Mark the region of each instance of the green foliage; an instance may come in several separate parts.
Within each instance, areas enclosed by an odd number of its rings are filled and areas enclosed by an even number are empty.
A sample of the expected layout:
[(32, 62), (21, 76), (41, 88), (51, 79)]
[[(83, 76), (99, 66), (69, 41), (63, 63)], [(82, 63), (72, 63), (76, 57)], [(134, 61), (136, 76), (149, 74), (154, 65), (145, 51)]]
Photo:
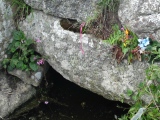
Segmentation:
[(99, 0), (98, 5), (99, 7), (103, 9), (106, 8), (107, 8), (108, 11), (116, 12), (114, 11), (118, 10), (118, 8), (119, 0)]
[(124, 36), (124, 33), (120, 30), (118, 25), (116, 23), (113, 27), (112, 25), (113, 33), (109, 35), (111, 36), (106, 40), (103, 41), (106, 42), (107, 42), (112, 45), (117, 45), (122, 44), (122, 43), (121, 39), (122, 40)]
[(13, 34), (13, 39), (12, 43), (10, 43), (7, 49), (7, 53), (9, 57), (4, 59), (2, 62), (3, 67), (8, 70), (10, 71), (16, 68), (17, 69), (26, 70), (24, 71), (29, 71), (31, 70), (36, 71), (38, 68), (38, 66), (36, 62), (40, 57), (37, 55), (35, 55), (35, 53), (32, 47), (32, 46), (35, 42), (31, 39), (27, 39), (23, 32), (21, 31), (14, 31)]
[[(156, 41), (149, 38), (143, 39), (139, 39), (139, 45), (138, 42), (138, 37), (132, 32), (126, 29), (122, 30), (116, 25), (112, 27), (113, 31), (113, 32), (110, 36), (105, 42), (109, 43), (114, 46), (113, 47), (114, 48), (113, 52), (116, 52), (116, 59), (127, 54), (129, 62), (134, 58), (132, 57), (139, 57), (139, 58), (141, 62), (141, 57), (146, 58), (152, 63), (146, 71), (146, 78), (144, 82), (140, 83), (136, 92), (129, 90), (128, 89), (127, 94), (134, 102), (134, 103), (130, 108), (127, 114), (118, 119), (121, 120), (131, 120), (129, 119), (137, 120), (141, 120), (139, 119), (146, 120), (160, 120), (160, 68), (158, 65), (154, 64), (155, 61), (159, 61), (160, 59), (160, 44)], [(148, 96), (152, 97), (150, 103), (144, 103), (144, 101), (142, 101), (142, 97), (146, 97), (144, 96)], [(115, 46), (118, 46), (119, 47), (115, 47)]]
[(18, 22), (22, 20), (28, 15), (32, 12), (32, 8), (25, 3), (24, 0), (6, 0), (10, 2), (11, 2), (12, 7), (16, 10), (15, 11), (14, 14), (15, 12), (14, 17), (15, 21)]
[(95, 13), (91, 16), (89, 16), (85, 22), (86, 23), (85, 26), (84, 32), (90, 33), (95, 35), (95, 36), (99, 38), (104, 39), (108, 38), (108, 36), (111, 31), (111, 27), (115, 22), (116, 20), (118, 23), (117, 14), (119, 2), (119, 0), (99, 0), (97, 4), (96, 5), (96, 10), (92, 12)]
[[(118, 120), (130, 120), (137, 112), (140, 108), (144, 108), (146, 109), (140, 118), (144, 120), (159, 120), (160, 118), (160, 73), (160, 67), (158, 65), (152, 64), (146, 71), (146, 78), (144, 82), (140, 83), (137, 91), (138, 91), (137, 93), (133, 94), (133, 91), (129, 90), (128, 90), (127, 94), (135, 101), (135, 103), (129, 110), (128, 114), (123, 116)], [(143, 95), (149, 95), (153, 98), (152, 99), (149, 104), (144, 104), (142, 100), (141, 99)]]
[(118, 8), (119, 0), (99, 0), (97, 6), (97, 11), (94, 12), (94, 16), (90, 17), (92, 16), (88, 17), (88, 19), (86, 23), (87, 25), (94, 20), (97, 19), (98, 15), (102, 12), (104, 12), (104, 14), (108, 15), (106, 14), (109, 14), (105, 12), (113, 12), (114, 12), (118, 10)]
[(112, 28), (113, 30), (113, 32), (107, 40), (104, 40), (104, 42), (106, 42), (112, 45), (115, 45), (120, 47), (121, 49), (121, 51), (119, 50), (118, 53), (115, 54), (121, 54), (119, 53), (122, 52), (121, 55), (123, 55), (118, 57), (125, 57), (123, 56), (127, 55), (129, 64), (132, 60), (134, 56), (134, 54), (132, 52), (133, 49), (137, 47), (138, 43), (137, 39), (139, 38), (136, 36), (137, 35), (127, 29), (121, 30), (120, 30), (119, 26), (115, 24)]
[(146, 57), (148, 57), (148, 61), (152, 62), (153, 63), (155, 61), (159, 61), (160, 59), (160, 43), (154, 40), (150, 39), (150, 45), (148, 45), (146, 51), (150, 54), (146, 54)]

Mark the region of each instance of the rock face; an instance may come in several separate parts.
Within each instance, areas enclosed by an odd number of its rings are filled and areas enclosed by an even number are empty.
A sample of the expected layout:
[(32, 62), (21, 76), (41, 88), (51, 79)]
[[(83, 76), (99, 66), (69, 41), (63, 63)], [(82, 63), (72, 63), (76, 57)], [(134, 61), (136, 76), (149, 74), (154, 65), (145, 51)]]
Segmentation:
[[(17, 78), (10, 75), (6, 75), (5, 76), (4, 71), (0, 71), (0, 119), (6, 116), (12, 112), (18, 107), (32, 97), (35, 93), (36, 92), (34, 88), (30, 85), (25, 84), (23, 81), (21, 81)], [(15, 30), (15, 27), (13, 19), (13, 14), (10, 3), (7, 2), (7, 0), (0, 0), (0, 69), (2, 68), (1, 63), (3, 59), (4, 58), (8, 56), (5, 54), (6, 49), (11, 41), (12, 41), (12, 37), (11, 35), (13, 30)], [(42, 75), (41, 78), (39, 73), (35, 73), (33, 77), (31, 78), (40, 77), (38, 78), (42, 79)], [(21, 71), (19, 71), (20, 75), (18, 76), (25, 77), (22, 75), (26, 74)], [(16, 73), (12, 74), (15, 75), (16, 75), (17, 71)], [(24, 81), (27, 79), (23, 79)], [(29, 76), (24, 76), (27, 77)], [(27, 80), (29, 80), (28, 78)], [(35, 80), (34, 78), (33, 80)], [(32, 84), (31, 82), (30, 84)]]
[(20, 80), (12, 76), (3, 74), (1, 70), (0, 73), (0, 118), (5, 116), (11, 113), (19, 106), (23, 103), (25, 102), (35, 94), (35, 89), (30, 85), (25, 84)]
[[(126, 93), (128, 89), (135, 91), (137, 87), (136, 87), (140, 82), (144, 80), (145, 76), (145, 71), (144, 71), (148, 64), (143, 62), (136, 62), (130, 65), (128, 65), (126, 61), (118, 65), (117, 65), (115, 60), (112, 58), (111, 51), (111, 46), (104, 44), (98, 39), (90, 35), (83, 34), (80, 41), (80, 35), (76, 33), (69, 31), (63, 29), (60, 25), (60, 19), (54, 17), (46, 14), (40, 11), (33, 11), (33, 18), (31, 14), (23, 23), (20, 24), (20, 29), (24, 31), (28, 36), (34, 39), (38, 38), (41, 39), (41, 43), (37, 43), (36, 50), (41, 54), (46, 57), (49, 64), (56, 70), (65, 78), (75, 83), (84, 88), (103, 96), (108, 99), (113, 100), (120, 100), (124, 99), (124, 101), (129, 103), (130, 99), (127, 97)], [(83, 44), (84, 54), (80, 51), (81, 39)]]
[[(0, 0), (0, 17), (1, 15), (0, 20), (0, 62), (1, 62), (6, 55), (5, 54), (5, 50), (7, 47), (9, 43), (10, 41), (11, 43), (11, 34), (13, 30), (14, 28), (15, 30), (14, 22), (12, 17), (13, 15), (12, 10), (10, 4), (3, 0)], [(2, 67), (0, 63), (0, 69)]]
[(94, 15), (94, 11), (96, 10), (96, 6), (95, 6), (98, 1), (99, 0), (24, 0), (26, 3), (27, 4), (31, 6), (31, 7), (39, 10), (43, 10), (45, 13), (59, 17), (65, 18), (74, 19), (80, 22), (85, 21), (90, 16)]
[(49, 68), (48, 64), (46, 65), (44, 66), (46, 67), (39, 67), (39, 69), (35, 72), (27, 72), (20, 70), (15, 69), (12, 71), (8, 71), (9, 73), (10, 74), (15, 76), (19, 78), (25, 83), (30, 84), (28, 85), (39, 86), (44, 76), (44, 74), (49, 70), (46, 68)]
[[(3, 0), (0, 0), (0, 17), (1, 15), (0, 20), (0, 68), (2, 68), (1, 61), (6, 57), (7, 57), (6, 53), (5, 55), (6, 49), (11, 41), (12, 41), (12, 33), (14, 29), (15, 31), (15, 27), (13, 17), (13, 11), (11, 7), (10, 3)], [(19, 70), (15, 70), (11, 72), (8, 72), (11, 74), (18, 77), (18, 78), (22, 79), (25, 83), (35, 85), (33, 86), (38, 86), (40, 83), (43, 77), (43, 74), (44, 70), (42, 69), (45, 69), (47, 72), (47, 65), (46, 68), (44, 68), (39, 69), (39, 71), (35, 72), (29, 74), (23, 71)]]
[(25, 83), (31, 85), (35, 86), (39, 86), (40, 82), (41, 83), (43, 76), (43, 69), (40, 69), (36, 72), (30, 72), (32, 73), (28, 72), (28, 73), (21, 70), (14, 69), (13, 71), (9, 71), (9, 75), (10, 74), (19, 78)]
[(152, 35), (155, 39), (160, 41), (160, 1), (158, 0), (125, 0), (121, 0), (121, 2), (119, 8), (119, 13), (118, 11), (119, 18), (122, 24), (127, 27), (133, 31), (140, 37), (146, 37), (150, 35)]

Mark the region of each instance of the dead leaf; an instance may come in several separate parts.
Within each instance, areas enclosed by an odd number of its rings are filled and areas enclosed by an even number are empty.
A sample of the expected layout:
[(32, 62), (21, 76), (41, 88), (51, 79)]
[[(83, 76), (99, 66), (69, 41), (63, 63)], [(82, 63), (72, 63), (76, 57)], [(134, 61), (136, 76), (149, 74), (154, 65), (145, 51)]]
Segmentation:
[(113, 46), (112, 50), (113, 54), (113, 56), (117, 61), (119, 64), (121, 62), (124, 56), (124, 55), (121, 48), (117, 46)]

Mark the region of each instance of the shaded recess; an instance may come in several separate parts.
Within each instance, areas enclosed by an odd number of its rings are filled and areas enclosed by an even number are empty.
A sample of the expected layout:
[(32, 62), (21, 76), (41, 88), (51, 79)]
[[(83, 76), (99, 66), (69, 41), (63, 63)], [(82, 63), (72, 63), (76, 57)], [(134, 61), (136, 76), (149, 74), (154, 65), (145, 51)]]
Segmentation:
[[(33, 109), (24, 112), (18, 115), (16, 112), (12, 114), (17, 116), (13, 119), (13, 116), (11, 120), (29, 120), (27, 119), (38, 120), (116, 120), (115, 118), (127, 113), (129, 106), (130, 105), (119, 103), (121, 102), (112, 101), (105, 99), (101, 96), (100, 96), (80, 87), (77, 85), (65, 79), (58, 73), (53, 69), (51, 67), (50, 69), (43, 81), (41, 85), (37, 90), (38, 92), (34, 99), (30, 101), (31, 102), (35, 101), (35, 104), (29, 104), (29, 102), (28, 103), (31, 107)], [(22, 108), (18, 108), (19, 111), (26, 106), (28, 105), (26, 103)], [(48, 102), (47, 104), (45, 103)]]
[[(103, 0), (98, 4), (97, 9), (98, 13), (95, 13), (95, 15), (93, 17), (89, 18), (91, 20), (86, 21), (85, 26), (83, 28), (83, 33), (90, 34), (94, 35), (94, 36), (103, 40), (107, 39), (113, 31), (112, 26), (116, 24), (121, 28), (122, 26), (119, 20), (118, 16), (119, 0), (109, 0), (108, 4), (107, 1), (108, 0)], [(61, 27), (65, 29), (66, 30), (73, 31), (71, 32), (76, 32), (80, 33), (80, 25), (83, 24), (76, 21), (77, 20), (69, 19), (65, 19), (65, 18), (60, 21)]]
[(75, 32), (79, 33), (80, 30), (79, 25), (80, 27), (80, 23), (77, 22), (77, 20), (69, 19), (64, 19), (66, 18), (60, 20), (60, 24), (63, 29), (71, 31), (77, 33)]

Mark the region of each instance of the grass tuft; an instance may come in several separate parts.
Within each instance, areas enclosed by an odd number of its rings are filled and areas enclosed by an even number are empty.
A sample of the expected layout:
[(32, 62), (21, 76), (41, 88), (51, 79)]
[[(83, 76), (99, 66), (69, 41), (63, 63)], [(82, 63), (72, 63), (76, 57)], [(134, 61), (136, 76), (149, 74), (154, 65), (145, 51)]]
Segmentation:
[(86, 23), (86, 29), (87, 33), (90, 33), (95, 35), (95, 36), (104, 40), (105, 39), (107, 39), (112, 32), (112, 27), (114, 24), (118, 24), (120, 27), (120, 23), (118, 19), (118, 14), (119, 0), (100, 0), (98, 3), (97, 7), (97, 11), (95, 13), (93, 17), (89, 17)]
[(6, 0), (10, 2), (12, 7), (14, 11), (14, 15), (13, 16), (16, 24), (17, 26), (19, 22), (24, 20), (28, 14), (29, 15), (32, 11), (32, 8), (25, 3), (24, 0)]

